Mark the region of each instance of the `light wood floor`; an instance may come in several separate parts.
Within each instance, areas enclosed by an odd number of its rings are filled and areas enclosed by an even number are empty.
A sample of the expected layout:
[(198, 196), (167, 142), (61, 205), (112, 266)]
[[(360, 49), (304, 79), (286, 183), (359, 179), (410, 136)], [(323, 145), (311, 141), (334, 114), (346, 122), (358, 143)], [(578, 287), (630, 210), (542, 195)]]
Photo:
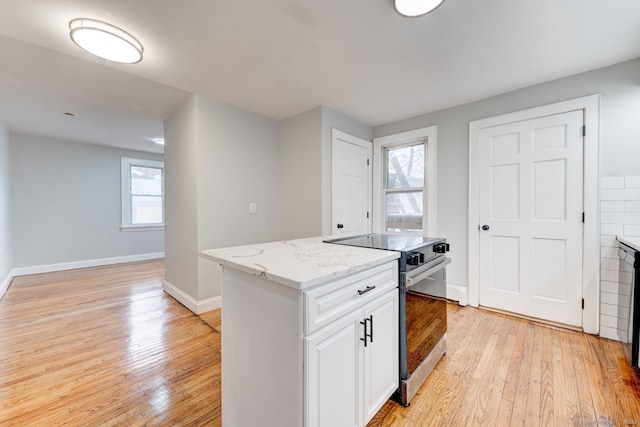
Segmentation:
[(210, 318), (212, 326), (193, 314), (162, 291), (164, 263), (155, 261), (42, 274), (15, 278), (0, 304), (0, 426), (116, 426), (220, 425), (221, 414), (220, 399), (221, 364), (219, 321)]
[[(154, 261), (20, 277), (15, 279), (0, 304), (0, 426), (44, 426), (220, 426), (220, 310), (216, 310), (197, 317), (162, 291), (163, 262)], [(486, 311), (449, 304), (448, 351), (407, 409), (389, 401), (368, 426), (552, 426), (597, 426), (640, 424), (640, 383), (636, 373), (627, 366), (620, 343)]]

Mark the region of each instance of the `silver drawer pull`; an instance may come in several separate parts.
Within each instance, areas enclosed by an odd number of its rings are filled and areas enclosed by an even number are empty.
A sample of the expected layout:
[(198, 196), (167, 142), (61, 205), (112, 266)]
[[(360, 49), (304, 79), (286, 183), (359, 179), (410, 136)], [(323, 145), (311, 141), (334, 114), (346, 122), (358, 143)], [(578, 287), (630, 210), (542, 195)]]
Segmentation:
[(359, 295), (362, 295), (368, 292), (373, 290), (377, 286), (367, 286), (366, 289), (357, 291)]

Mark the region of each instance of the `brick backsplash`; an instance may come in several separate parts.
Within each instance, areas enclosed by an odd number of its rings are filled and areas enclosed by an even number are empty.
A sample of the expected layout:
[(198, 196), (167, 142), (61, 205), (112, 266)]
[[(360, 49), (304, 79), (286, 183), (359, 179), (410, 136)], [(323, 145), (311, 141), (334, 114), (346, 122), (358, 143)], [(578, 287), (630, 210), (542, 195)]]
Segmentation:
[(619, 336), (626, 334), (629, 317), (629, 297), (631, 293), (631, 275), (629, 271), (620, 271), (618, 257), (618, 243), (615, 236), (640, 236), (640, 176), (631, 176), (627, 177), (614, 177), (602, 178), (600, 188), (600, 223), (601, 267), (600, 308), (600, 337), (619, 340)]

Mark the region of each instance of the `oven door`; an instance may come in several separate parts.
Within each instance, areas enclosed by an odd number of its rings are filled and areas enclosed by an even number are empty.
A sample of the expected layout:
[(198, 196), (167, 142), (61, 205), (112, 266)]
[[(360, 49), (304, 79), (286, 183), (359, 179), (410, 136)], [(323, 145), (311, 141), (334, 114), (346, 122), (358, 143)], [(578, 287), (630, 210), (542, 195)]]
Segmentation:
[(437, 264), (428, 264), (421, 268), (406, 273), (403, 281), (405, 285), (401, 289), (401, 320), (400, 375), (402, 384), (401, 391), (401, 403), (407, 405), (424, 381), (446, 349), (443, 339), (446, 333), (446, 272), (445, 267), (451, 262), (450, 258), (441, 258)]

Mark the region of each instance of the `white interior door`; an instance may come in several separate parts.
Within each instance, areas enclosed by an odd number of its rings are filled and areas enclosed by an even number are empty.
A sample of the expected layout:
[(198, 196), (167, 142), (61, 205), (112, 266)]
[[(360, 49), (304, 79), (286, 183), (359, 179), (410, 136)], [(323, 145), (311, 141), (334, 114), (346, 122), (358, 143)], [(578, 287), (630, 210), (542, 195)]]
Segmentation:
[(579, 110), (481, 129), (478, 134), (479, 152), (479, 258), (480, 264), (479, 279), (480, 305), (574, 326), (582, 326), (583, 182), (583, 111)]
[(372, 185), (371, 162), (372, 143), (337, 130), (332, 129), (332, 234), (350, 233), (351, 234), (371, 232), (371, 189)]

